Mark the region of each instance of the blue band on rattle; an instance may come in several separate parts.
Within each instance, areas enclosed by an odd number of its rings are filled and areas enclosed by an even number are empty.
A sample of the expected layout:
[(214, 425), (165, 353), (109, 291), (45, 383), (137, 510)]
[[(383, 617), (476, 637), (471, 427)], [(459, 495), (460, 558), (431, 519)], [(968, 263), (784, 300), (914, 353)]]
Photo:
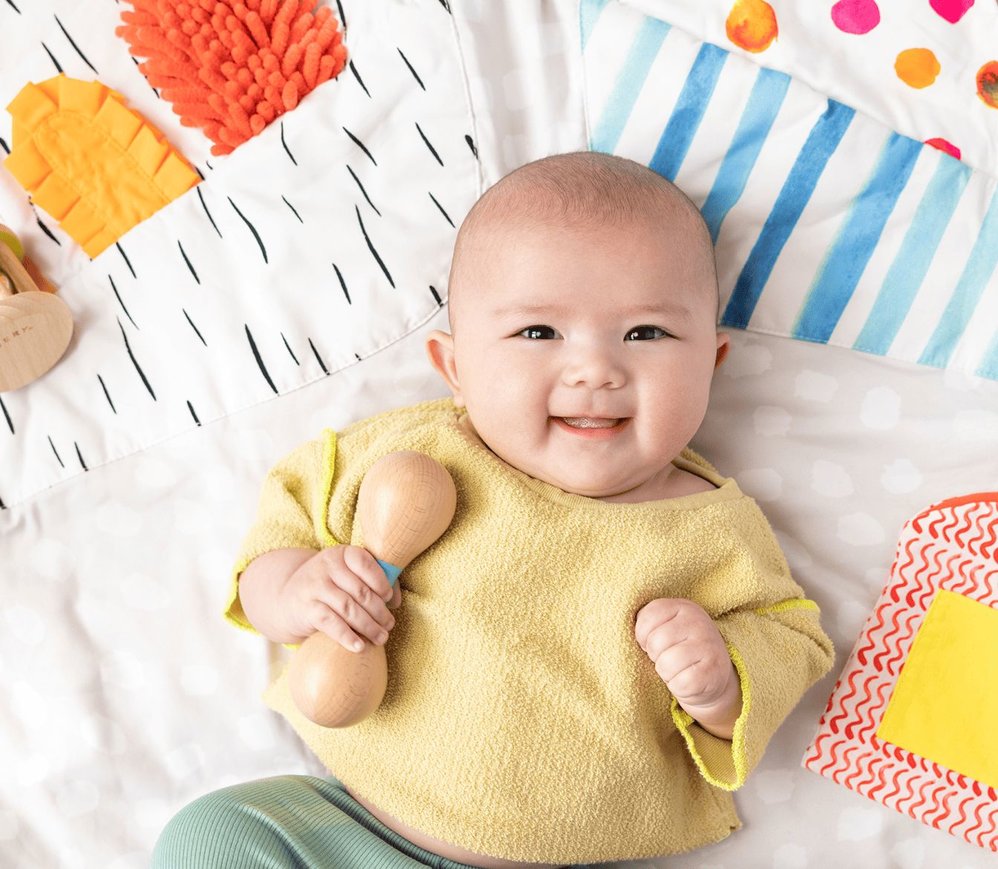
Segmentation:
[(385, 573), (389, 582), (390, 586), (394, 587), (398, 577), (403, 569), (382, 560), (376, 559), (378, 563)]

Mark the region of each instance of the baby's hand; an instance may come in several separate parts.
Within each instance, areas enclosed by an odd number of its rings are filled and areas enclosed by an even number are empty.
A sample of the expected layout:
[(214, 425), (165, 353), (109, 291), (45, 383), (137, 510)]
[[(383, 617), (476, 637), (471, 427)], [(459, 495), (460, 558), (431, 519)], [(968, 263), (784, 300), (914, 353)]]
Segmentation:
[(320, 551), (300, 565), (289, 577), (282, 591), (281, 604), (287, 607), (296, 634), (304, 639), (316, 631), (321, 631), (351, 651), (361, 651), (364, 638), (377, 645), (385, 643), (395, 621), (387, 605), (397, 606), (401, 597), (398, 586), (393, 589), (374, 557), (365, 548), (349, 545), (338, 545)]
[(723, 738), (730, 738), (733, 725), (741, 711), (741, 692), (738, 678), (722, 636), (708, 614), (700, 606), (686, 599), (660, 598), (647, 603), (636, 615), (635, 638), (654, 664), (657, 672), (682, 707), (709, 731)]

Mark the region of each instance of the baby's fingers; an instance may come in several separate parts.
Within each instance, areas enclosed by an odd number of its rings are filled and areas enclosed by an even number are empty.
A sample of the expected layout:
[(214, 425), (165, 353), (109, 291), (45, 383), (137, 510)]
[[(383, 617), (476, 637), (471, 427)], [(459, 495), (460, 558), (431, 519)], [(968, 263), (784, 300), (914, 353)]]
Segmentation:
[[(382, 569), (367, 551), (358, 547), (345, 546), (331, 552), (328, 573), (328, 579), (318, 596), (325, 603), (344, 618), (354, 631), (376, 642), (385, 642), (380, 637), (381, 632), (371, 626), (365, 616), (369, 616), (384, 631), (390, 631), (395, 622), (394, 617), (387, 609), (386, 599), (390, 599), (392, 590)], [(346, 600), (340, 593), (345, 593)]]
[(365, 640), (351, 629), (349, 625), (334, 611), (330, 610), (315, 622), (317, 629), (337, 642), (344, 648), (353, 652), (361, 652), (365, 646)]
[(388, 637), (388, 632), (394, 623), (394, 618), (385, 608), (384, 601), (377, 601), (387, 616), (388, 624), (383, 625), (377, 620), (356, 600), (340, 587), (334, 587), (325, 596), (325, 606), (315, 625), (317, 629), (322, 631), (345, 647), (353, 651), (361, 651), (364, 639), (377, 645), (384, 644)]
[(382, 601), (387, 602), (392, 600), (394, 590), (389, 582), (385, 572), (374, 557), (365, 549), (355, 546), (346, 546), (343, 551), (344, 564), (358, 578)]
[(689, 638), (684, 626), (675, 619), (657, 624), (651, 629), (645, 638), (642, 648), (651, 660), (657, 664), (664, 655), (671, 650), (683, 645), (690, 646), (687, 642)]
[(393, 593), (391, 599), (387, 604), (389, 610), (397, 609), (401, 604), (401, 586), (399, 582), (396, 582), (393, 589)]
[[(684, 694), (689, 692), (689, 680), (696, 670), (703, 671), (704, 657), (702, 650), (695, 645), (687, 642), (681, 642), (665, 648), (652, 658), (657, 673), (670, 687), (674, 693)], [(673, 683), (681, 676), (686, 676), (682, 686), (686, 691), (681, 690), (677, 691)]]
[(663, 624), (673, 620), (679, 614), (682, 601), (678, 599), (664, 598), (658, 598), (643, 606), (637, 613), (635, 625), (635, 638), (642, 649), (648, 652), (649, 636)]

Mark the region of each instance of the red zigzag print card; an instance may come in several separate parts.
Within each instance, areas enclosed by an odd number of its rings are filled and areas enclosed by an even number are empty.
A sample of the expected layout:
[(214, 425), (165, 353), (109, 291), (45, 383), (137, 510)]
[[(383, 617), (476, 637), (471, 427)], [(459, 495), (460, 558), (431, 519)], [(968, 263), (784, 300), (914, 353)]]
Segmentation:
[(816, 734), (802, 765), (880, 803), (983, 848), (998, 852), (998, 752), (993, 749), (998, 725), (998, 491), (954, 498), (930, 507), (906, 523), (900, 537), (889, 580), (861, 634), (834, 689)]

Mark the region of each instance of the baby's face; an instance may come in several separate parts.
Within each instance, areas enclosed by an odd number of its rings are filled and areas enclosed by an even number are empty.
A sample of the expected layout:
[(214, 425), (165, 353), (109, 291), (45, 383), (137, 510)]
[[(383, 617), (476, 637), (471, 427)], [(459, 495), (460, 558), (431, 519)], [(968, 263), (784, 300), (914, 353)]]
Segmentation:
[(452, 372), (435, 358), (432, 337), (430, 352), (483, 441), (503, 460), (529, 475), (572, 493), (598, 498), (625, 495), (628, 501), (662, 498), (672, 461), (693, 437), (705, 414), (712, 374), (727, 338), (716, 333), (716, 293), (707, 268), (689, 253), (690, 241), (678, 230), (637, 223), (628, 226), (575, 229), (513, 229), (498, 242), (476, 247), (455, 298)]

